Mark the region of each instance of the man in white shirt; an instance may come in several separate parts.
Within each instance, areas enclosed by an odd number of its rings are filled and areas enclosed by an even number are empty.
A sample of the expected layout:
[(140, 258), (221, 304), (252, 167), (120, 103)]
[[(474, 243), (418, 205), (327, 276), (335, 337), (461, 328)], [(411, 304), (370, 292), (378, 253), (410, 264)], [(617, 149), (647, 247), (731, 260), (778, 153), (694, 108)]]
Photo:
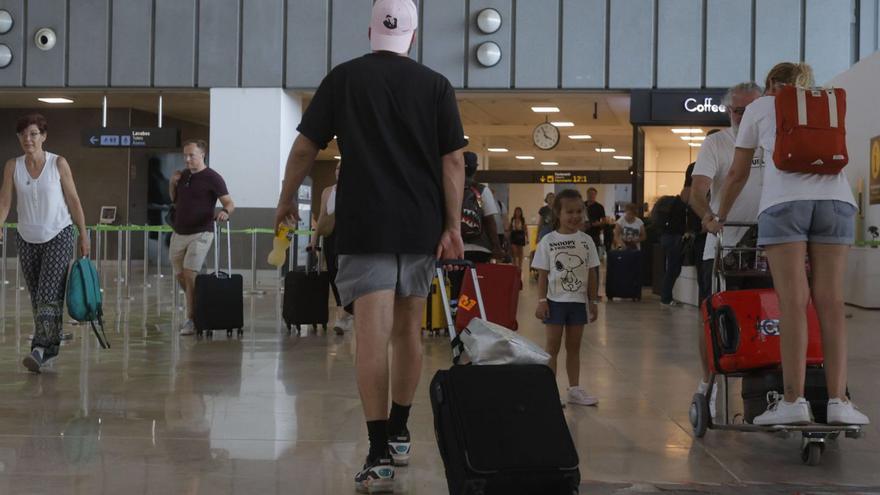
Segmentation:
[[(690, 205), (695, 212), (702, 218), (704, 224), (712, 218), (720, 206), (721, 190), (733, 161), (736, 137), (741, 120), (747, 106), (762, 95), (762, 88), (753, 82), (745, 82), (730, 88), (724, 99), (731, 126), (707, 137), (700, 150), (694, 169)], [(728, 217), (728, 221), (751, 223), (757, 222), (758, 208), (761, 199), (762, 173), (753, 173)], [(703, 276), (700, 282), (700, 301), (709, 296), (710, 291), (712, 267), (714, 262), (717, 243), (717, 237), (711, 233), (706, 240), (703, 256)], [(704, 331), (701, 324), (699, 332), (703, 378), (698, 387), (698, 392), (706, 393), (710, 376), (708, 359)], [(736, 246), (748, 230), (744, 228), (729, 228), (724, 231), (723, 243), (725, 247)], [(752, 167), (762, 169), (764, 165), (763, 158), (763, 151), (758, 149), (752, 162)], [(710, 401), (714, 407), (714, 400)]]

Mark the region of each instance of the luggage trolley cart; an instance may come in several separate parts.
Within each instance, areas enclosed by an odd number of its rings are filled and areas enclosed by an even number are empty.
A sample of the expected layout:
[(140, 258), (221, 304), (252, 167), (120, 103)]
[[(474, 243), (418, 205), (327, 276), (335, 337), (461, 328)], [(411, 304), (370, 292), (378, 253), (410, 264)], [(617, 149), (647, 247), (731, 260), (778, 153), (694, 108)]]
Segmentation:
[[(709, 324), (709, 335), (712, 351), (710, 357), (716, 365), (705, 393), (696, 393), (693, 397), (689, 411), (689, 418), (696, 438), (702, 438), (709, 429), (729, 431), (771, 433), (786, 439), (797, 433), (802, 435), (801, 458), (806, 465), (815, 466), (819, 464), (827, 442), (838, 439), (841, 435), (854, 439), (862, 437), (862, 427), (855, 425), (827, 425), (823, 424), (762, 426), (731, 421), (728, 394), (730, 378), (745, 378), (751, 371), (726, 372), (722, 370), (717, 352), (725, 335), (724, 319), (719, 319), (717, 324)], [(721, 232), (719, 233), (712, 275), (712, 295), (721, 291), (723, 281), (732, 276), (745, 278), (766, 277), (770, 276), (763, 248), (754, 247), (723, 247)], [(717, 418), (711, 417), (709, 401), (716, 386), (721, 388), (720, 396), (724, 406), (717, 411)], [(757, 225), (752, 223), (727, 223), (725, 227), (736, 227), (749, 228)], [(716, 378), (721, 378), (720, 383), (716, 385)]]

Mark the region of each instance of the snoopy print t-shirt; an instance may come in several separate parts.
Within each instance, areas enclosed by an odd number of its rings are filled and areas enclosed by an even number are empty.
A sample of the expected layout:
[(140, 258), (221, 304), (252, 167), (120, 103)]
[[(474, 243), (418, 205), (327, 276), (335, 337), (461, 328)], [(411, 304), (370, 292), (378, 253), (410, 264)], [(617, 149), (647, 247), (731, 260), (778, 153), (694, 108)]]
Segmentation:
[(564, 303), (568, 302), (581, 303), (586, 302), (586, 295), (589, 279), (589, 270), (600, 265), (598, 253), (594, 242), (590, 236), (582, 232), (578, 232), (574, 234), (562, 234), (554, 230), (543, 237), (537, 247), (532, 264), (532, 268), (549, 272), (548, 279), (548, 300)]

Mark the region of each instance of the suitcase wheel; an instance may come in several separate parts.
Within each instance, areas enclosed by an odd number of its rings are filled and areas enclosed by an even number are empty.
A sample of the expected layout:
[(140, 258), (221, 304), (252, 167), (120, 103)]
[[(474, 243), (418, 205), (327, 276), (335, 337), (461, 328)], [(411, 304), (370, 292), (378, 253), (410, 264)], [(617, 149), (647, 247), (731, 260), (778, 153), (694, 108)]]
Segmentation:
[(227, 329), (227, 338), (231, 338), (233, 333), (233, 330), (231, 329)]
[(237, 331), (237, 335), (239, 338), (243, 337), (243, 328), (239, 328)]
[(325, 322), (325, 324), (322, 324), (322, 329), (326, 332), (328, 328), (328, 326)]

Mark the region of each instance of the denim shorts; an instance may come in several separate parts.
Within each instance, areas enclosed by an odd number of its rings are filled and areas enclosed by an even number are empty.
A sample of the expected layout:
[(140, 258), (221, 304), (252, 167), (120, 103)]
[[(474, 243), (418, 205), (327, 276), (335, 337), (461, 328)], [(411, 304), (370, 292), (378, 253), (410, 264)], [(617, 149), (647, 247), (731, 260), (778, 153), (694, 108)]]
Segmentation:
[(763, 211), (758, 217), (759, 245), (763, 246), (795, 242), (808, 242), (812, 243), (850, 245), (854, 243), (856, 207), (849, 203), (836, 200), (801, 200), (781, 203)]
[(559, 302), (548, 300), (549, 312), (549, 317), (543, 321), (544, 324), (553, 325), (570, 326), (585, 325), (589, 322), (586, 303)]

